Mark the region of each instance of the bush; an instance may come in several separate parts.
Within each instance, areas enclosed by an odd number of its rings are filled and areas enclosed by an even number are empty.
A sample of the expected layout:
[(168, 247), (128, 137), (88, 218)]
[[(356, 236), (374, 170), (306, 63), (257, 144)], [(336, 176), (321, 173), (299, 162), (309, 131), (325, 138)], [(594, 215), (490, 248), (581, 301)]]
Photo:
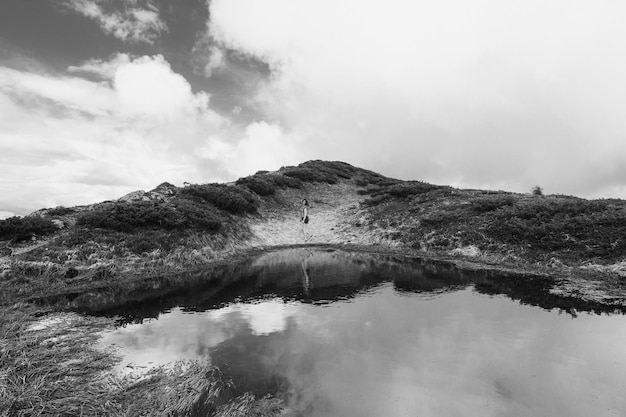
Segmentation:
[(472, 207), (476, 212), (480, 213), (484, 213), (496, 210), (506, 206), (511, 206), (516, 203), (516, 199), (511, 195), (489, 195), (484, 197), (480, 197), (477, 199), (471, 202)]
[(47, 215), (54, 216), (61, 216), (74, 213), (76, 212), (76, 210), (72, 208), (68, 208), (61, 206), (47, 210)]
[(77, 218), (77, 226), (84, 226), (94, 228), (100, 228), (126, 232), (139, 228), (154, 228), (173, 229), (182, 226), (184, 222), (184, 217), (171, 206), (150, 201), (140, 201), (136, 202), (116, 202), (111, 205), (103, 206), (92, 211), (84, 213)]
[(493, 220), (486, 231), (488, 235), (508, 243), (525, 244), (537, 249), (554, 251), (558, 250), (574, 251), (578, 251), (586, 256), (607, 257), (623, 256), (626, 245), (623, 238), (626, 233), (626, 211), (619, 208), (610, 207), (608, 202), (601, 200), (587, 200), (571, 198), (549, 198), (542, 199), (527, 198), (511, 206), (505, 206), (489, 214)]
[(284, 175), (289, 177), (296, 178), (304, 182), (325, 182), (329, 184), (333, 184), (337, 183), (337, 176), (324, 172), (309, 168), (302, 168), (298, 167), (296, 168), (289, 168), (284, 171)]
[(4, 220), (0, 220), (0, 239), (5, 240), (13, 240), (14, 242), (18, 242), (30, 239), (34, 236), (44, 236), (53, 233), (58, 230), (57, 226), (50, 220), (36, 216), (28, 217), (23, 217), (15, 216)]
[(435, 189), (440, 188), (438, 186), (423, 182), (417, 181), (411, 181), (403, 183), (392, 185), (387, 191), (389, 195), (402, 198), (412, 195), (425, 193)]
[(215, 232), (219, 231), (223, 222), (222, 216), (213, 207), (205, 205), (186, 199), (176, 199), (172, 202), (183, 218), (183, 227), (198, 229), (206, 231)]
[(351, 165), (344, 162), (336, 161), (324, 161), (316, 160), (314, 161), (308, 161), (299, 165), (299, 168), (305, 168), (314, 170), (326, 174), (328, 177), (337, 178), (349, 179), (353, 177), (357, 171), (357, 169)]
[(291, 188), (299, 189), (303, 187), (303, 183), (299, 179), (282, 175), (270, 175), (271, 180), (277, 187), (282, 188), (286, 187)]
[(543, 188), (537, 185), (533, 187), (531, 191), (533, 195), (538, 196), (543, 196)]
[(236, 183), (237, 185), (241, 185), (246, 187), (253, 192), (261, 196), (266, 196), (274, 194), (276, 190), (275, 185), (270, 179), (266, 179), (264, 175), (263, 177), (255, 175), (239, 179)]
[(125, 232), (152, 228), (170, 230), (184, 228), (193, 228), (213, 232), (219, 231), (222, 223), (222, 218), (215, 208), (189, 200), (181, 199), (175, 199), (171, 205), (153, 201), (125, 202), (118, 202), (113, 205), (105, 206), (83, 214), (77, 220), (77, 225), (93, 228), (99, 228)]
[(180, 190), (179, 197), (189, 199), (198, 202), (203, 202), (211, 204), (219, 209), (232, 214), (257, 213), (257, 199), (248, 191), (238, 186), (230, 186), (218, 184), (205, 184), (203, 185), (191, 185)]

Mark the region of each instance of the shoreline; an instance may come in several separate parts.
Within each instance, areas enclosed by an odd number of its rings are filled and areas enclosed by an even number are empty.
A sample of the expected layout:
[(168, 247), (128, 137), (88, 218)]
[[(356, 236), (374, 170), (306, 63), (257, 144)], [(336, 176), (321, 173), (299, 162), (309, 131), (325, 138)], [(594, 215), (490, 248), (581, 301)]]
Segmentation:
[[(169, 369), (156, 369), (137, 379), (125, 378), (114, 371), (121, 359), (111, 350), (103, 350), (97, 345), (103, 333), (117, 327), (115, 318), (92, 315), (72, 309), (47, 306), (38, 307), (32, 302), (0, 306), (0, 315), (3, 319), (0, 330), (6, 336), (0, 355), (0, 361), (8, 375), (22, 379), (24, 387), (18, 387), (19, 394), (12, 399), (10, 390), (1, 403), (9, 404), (17, 398), (33, 396), (32, 402), (43, 401), (39, 406), (45, 410), (51, 399), (65, 404), (50, 412), (90, 410), (96, 415), (141, 415), (142, 408), (158, 404), (162, 408), (175, 401), (172, 392), (189, 390), (221, 381), (220, 371), (194, 362), (187, 369), (176, 364)], [(481, 292), (506, 295), (521, 302), (549, 309), (558, 308), (575, 316), (580, 311), (626, 314), (624, 298), (612, 299), (601, 296), (597, 293), (580, 291), (581, 287), (572, 295), (563, 290), (570, 271), (505, 265), (441, 254), (410, 251), (384, 245), (328, 244), (317, 243), (250, 247), (236, 251), (192, 269), (170, 271), (176, 276), (181, 277), (202, 269), (232, 266), (243, 260), (286, 249), (311, 248), (320, 250), (356, 252), (451, 265), (461, 271), (488, 272), (495, 282), (481, 288)], [(136, 285), (136, 289), (162, 287), (161, 295), (190, 284), (189, 280), (172, 280), (170, 289), (163, 276), (144, 276), (140, 273), (134, 273), (131, 280), (118, 280), (117, 284), (126, 288)], [(552, 284), (552, 289), (538, 300), (528, 299), (517, 293), (517, 285), (536, 287), (539, 276), (541, 285)], [(40, 391), (44, 380), (48, 383), (57, 381), (64, 389), (41, 395)], [(250, 404), (267, 401), (280, 410), (282, 400), (273, 398), (254, 399)], [(77, 296), (90, 294), (100, 285), (96, 282), (92, 286), (82, 287)], [(71, 368), (62, 366), (50, 376), (50, 369), (60, 362), (71, 364)], [(67, 382), (67, 376), (73, 373), (72, 369), (83, 369), (73, 381)], [(31, 364), (29, 368), (20, 367), (20, 358), (26, 356)], [(108, 285), (115, 300), (120, 301), (116, 294), (120, 288)], [(180, 407), (190, 407), (199, 399), (190, 398)], [(82, 399), (72, 400), (77, 389), (81, 393)], [(578, 277), (570, 282), (580, 283), (582, 278)], [(237, 403), (239, 397), (230, 400)], [(90, 302), (88, 297), (82, 302)]]

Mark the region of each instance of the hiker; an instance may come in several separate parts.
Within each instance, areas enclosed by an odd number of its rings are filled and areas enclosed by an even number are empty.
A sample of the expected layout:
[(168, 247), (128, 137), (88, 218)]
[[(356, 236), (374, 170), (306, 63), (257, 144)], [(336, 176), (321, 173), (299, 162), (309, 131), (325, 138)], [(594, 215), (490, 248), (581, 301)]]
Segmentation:
[(308, 211), (309, 205), (307, 199), (302, 199), (301, 214), (300, 220), (301, 224), (301, 232), (304, 236), (305, 242), (310, 240), (314, 236), (308, 232), (308, 226), (309, 220)]

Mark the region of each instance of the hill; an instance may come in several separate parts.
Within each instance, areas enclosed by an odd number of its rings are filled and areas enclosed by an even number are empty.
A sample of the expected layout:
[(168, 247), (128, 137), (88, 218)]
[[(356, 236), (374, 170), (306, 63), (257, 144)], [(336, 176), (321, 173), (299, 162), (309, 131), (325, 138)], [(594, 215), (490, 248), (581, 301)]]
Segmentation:
[[(446, 261), (446, 269), (491, 270), (479, 281), (474, 282), (476, 290), (486, 294), (505, 294), (521, 302), (564, 311), (574, 316), (580, 311), (601, 313), (626, 311), (625, 283), (626, 261), (626, 202), (619, 200), (587, 200), (566, 196), (548, 196), (477, 190), (463, 190), (416, 181), (401, 181), (340, 162), (309, 161), (294, 167), (284, 167), (275, 172), (259, 172), (230, 184), (191, 184), (179, 188), (165, 182), (149, 192), (137, 191), (115, 200), (77, 207), (42, 209), (30, 215), (0, 221), (0, 401), (0, 415), (32, 415), (32, 409), (47, 415), (144, 415), (146, 410), (169, 410), (167, 415), (187, 415), (198, 408), (220, 405), (221, 415), (249, 415), (278, 415), (283, 407), (279, 397), (257, 398), (249, 392), (235, 398), (221, 395), (233, 386), (218, 368), (197, 363), (154, 369), (144, 378), (122, 378), (112, 373), (117, 360), (112, 352), (105, 352), (95, 344), (101, 332), (114, 327), (113, 320), (66, 312), (98, 310), (145, 300), (162, 308), (162, 300), (201, 285), (217, 291), (230, 283), (207, 280), (204, 268), (210, 266), (227, 271), (237, 267), (233, 259), (276, 246), (308, 245), (392, 254), (398, 259), (414, 256)], [(299, 208), (302, 197), (309, 199), (312, 240), (306, 243), (300, 233)]]
[(587, 200), (570, 196), (521, 194), (500, 191), (466, 190), (414, 181), (397, 180), (341, 162), (311, 161), (292, 167), (284, 167), (275, 172), (262, 171), (229, 184), (190, 184), (179, 188), (165, 182), (149, 192), (137, 191), (116, 200), (80, 207), (43, 209), (25, 217), (0, 221), (0, 291), (2, 304), (39, 299), (53, 299), (61, 306), (101, 303), (103, 289), (115, 289), (146, 285), (145, 276), (159, 276), (232, 258), (252, 250), (304, 243), (299, 231), (299, 205), (302, 197), (310, 201), (310, 230), (315, 236), (308, 244), (342, 245), (356, 248), (443, 259), (473, 268), (494, 268), (548, 274), (556, 278), (559, 284), (554, 291), (608, 303), (623, 303), (626, 269), (626, 202), (622, 200)]

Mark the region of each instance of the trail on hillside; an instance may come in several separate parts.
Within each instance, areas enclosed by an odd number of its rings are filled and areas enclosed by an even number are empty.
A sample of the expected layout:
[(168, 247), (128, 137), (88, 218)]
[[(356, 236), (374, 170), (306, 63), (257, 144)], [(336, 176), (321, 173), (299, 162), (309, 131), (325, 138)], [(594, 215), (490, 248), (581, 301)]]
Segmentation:
[[(309, 243), (314, 244), (389, 244), (380, 237), (365, 230), (358, 225), (363, 223), (362, 218), (364, 214), (358, 204), (365, 198), (356, 192), (353, 186), (345, 184), (333, 185), (308, 185), (305, 190), (285, 190), (276, 195), (272, 204), (263, 204), (259, 210), (260, 216), (250, 220), (249, 226), (254, 236), (251, 243), (255, 246), (264, 247)], [(307, 198), (310, 204), (308, 231), (314, 236), (306, 243), (301, 231), (300, 214), (300, 203), (302, 198)]]

